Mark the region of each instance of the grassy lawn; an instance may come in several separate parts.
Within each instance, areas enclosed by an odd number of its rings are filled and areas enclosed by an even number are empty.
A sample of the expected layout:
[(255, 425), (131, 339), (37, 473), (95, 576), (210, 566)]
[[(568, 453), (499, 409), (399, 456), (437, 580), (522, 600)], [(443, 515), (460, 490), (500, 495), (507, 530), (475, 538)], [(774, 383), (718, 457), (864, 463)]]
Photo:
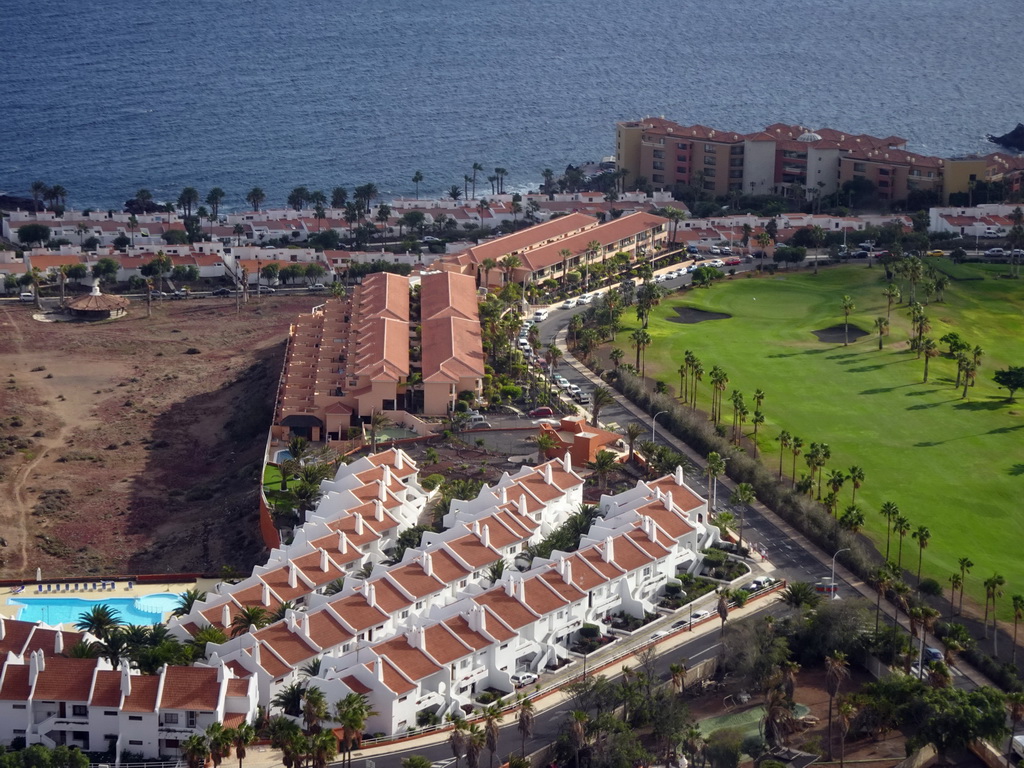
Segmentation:
[[(1024, 593), (1024, 572), (1019, 555), (1024, 535), (1024, 401), (1010, 405), (991, 379), (995, 368), (1024, 364), (1024, 282), (995, 279), (985, 266), (975, 267), (985, 280), (951, 283), (943, 302), (926, 307), (935, 340), (951, 329), (986, 352), (975, 384), (964, 401), (953, 387), (957, 367), (945, 353), (930, 362), (929, 383), (922, 383), (924, 363), (908, 347), (910, 324), (906, 304), (893, 306), (890, 333), (879, 352), (876, 332), (848, 345), (820, 342), (811, 332), (844, 323), (839, 298), (848, 293), (857, 305), (849, 323), (872, 332), (874, 318), (886, 315), (884, 271), (859, 265), (825, 269), (816, 277), (808, 271), (720, 281), (711, 290), (693, 290), (667, 298), (654, 311), (648, 329), (654, 340), (646, 354), (647, 374), (677, 388), (684, 349), (693, 349), (708, 372), (716, 363), (725, 369), (730, 379), (724, 398), (723, 420), (731, 423), (730, 391), (739, 388), (753, 412), (752, 393), (759, 387), (766, 392), (759, 448), (772, 468), (778, 465), (777, 435), (782, 428), (804, 440), (829, 443), (833, 457), (826, 470), (861, 465), (867, 477), (856, 498), (868, 517), (866, 533), (885, 551), (885, 525), (877, 511), (884, 500), (895, 501), (914, 526), (927, 525), (933, 535), (924, 554), (924, 571), (945, 585), (963, 555), (976, 563), (968, 579), (968, 593), (981, 603), (984, 593), (981, 582), (995, 571), (1008, 578), (999, 614), (1009, 616), (1009, 594)], [(685, 325), (673, 320), (682, 306), (729, 314), (730, 318)], [(916, 571), (918, 547), (909, 535), (904, 542), (903, 565)], [(638, 324), (628, 314), (617, 344), (633, 357), (627, 336)], [(706, 372), (698, 394), (700, 408), (708, 410), (711, 392)], [(842, 488), (840, 512), (850, 501), (851, 485)], [(797, 473), (808, 471), (801, 455)], [(787, 450), (787, 469), (793, 459)]]

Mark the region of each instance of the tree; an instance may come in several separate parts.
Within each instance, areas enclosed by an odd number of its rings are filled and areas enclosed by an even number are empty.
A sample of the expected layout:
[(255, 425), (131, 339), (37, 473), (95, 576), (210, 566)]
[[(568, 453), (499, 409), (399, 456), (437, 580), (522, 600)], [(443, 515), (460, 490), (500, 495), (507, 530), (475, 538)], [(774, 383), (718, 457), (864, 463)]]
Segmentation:
[(923, 383), (927, 383), (928, 379), (929, 365), (930, 359), (939, 355), (939, 351), (938, 346), (935, 340), (929, 337), (924, 337), (919, 342), (919, 351), (924, 353), (924, 368)]
[(261, 606), (245, 606), (238, 611), (233, 618), (231, 624), (231, 637), (236, 637), (249, 632), (251, 627), (255, 626), (258, 629), (265, 626), (269, 623), (270, 617), (268, 611)]
[(490, 753), (490, 768), (494, 768), (494, 757), (498, 747), (498, 742), (500, 733), (499, 724), (503, 719), (503, 714), (502, 710), (504, 706), (503, 700), (499, 699), (498, 700), (484, 708), (483, 712), (485, 740), (487, 748)]
[(985, 609), (985, 614), (983, 623), (984, 637), (988, 639), (988, 629), (989, 605), (991, 602), (991, 607), (993, 619), (993, 627), (995, 630), (996, 618), (996, 606), (997, 598), (1003, 594), (1001, 588), (1005, 583), (1005, 578), (999, 574), (995, 573), (983, 582), (986, 594)]
[(951, 751), (964, 749), (972, 742), (978, 739), (997, 741), (1003, 738), (1008, 730), (1005, 723), (1004, 695), (992, 687), (983, 687), (969, 692), (958, 688), (944, 687), (925, 691), (918, 705), (919, 712), (915, 718), (918, 728), (917, 741), (935, 746), (940, 763), (948, 762), (948, 756)]
[(326, 698), (322, 690), (315, 686), (308, 686), (303, 693), (302, 715), (308, 732), (314, 732), (319, 730), (320, 722), (328, 716), (328, 706)]
[(210, 757), (215, 768), (219, 768), (220, 764), (224, 758), (230, 756), (230, 752), (232, 744), (230, 730), (224, 728), (223, 724), (219, 722), (213, 722), (206, 728), (205, 735), (210, 752)]
[(636, 369), (640, 372), (641, 378), (643, 377), (644, 369), (641, 363), (644, 351), (652, 342), (652, 338), (649, 332), (641, 328), (633, 331), (630, 337), (636, 350)]
[(465, 741), (465, 754), (468, 768), (479, 768), (479, 757), (487, 742), (487, 734), (477, 724), (473, 723), (466, 728)]
[(172, 615), (178, 617), (186, 616), (191, 612), (194, 605), (206, 599), (207, 593), (197, 588), (192, 588), (179, 595), (177, 607), (173, 610)]
[(898, 570), (902, 568), (902, 548), (904, 539), (911, 530), (911, 523), (904, 515), (897, 515), (894, 520), (892, 526), (893, 532), (897, 534), (899, 538), (897, 565)]
[(342, 743), (347, 755), (347, 765), (351, 767), (352, 749), (358, 747), (361, 742), (361, 736), (365, 730), (367, 721), (378, 714), (371, 708), (365, 695), (354, 693), (350, 693), (335, 704), (334, 720), (340, 724), (343, 730)]
[(606, 490), (608, 477), (617, 465), (616, 455), (610, 451), (602, 450), (595, 455), (595, 461), (588, 463), (588, 466), (593, 469), (599, 480), (599, 484), (602, 491)]
[(105, 640), (120, 627), (122, 623), (119, 612), (105, 604), (99, 604), (87, 611), (80, 614), (75, 625), (76, 629), (89, 633), (101, 640)]
[(995, 371), (993, 378), (995, 382), (1000, 388), (1008, 390), (1008, 402), (1014, 402), (1014, 395), (1017, 390), (1024, 388), (1024, 366), (1009, 366), (1008, 369)]
[[(841, 307), (844, 314), (844, 345), (848, 345), (848, 322), (850, 313), (855, 310), (855, 305), (852, 298), (848, 295), (844, 295), (841, 300)], [(815, 265), (817, 269), (817, 259)]]
[(632, 463), (634, 458), (635, 448), (637, 441), (645, 432), (645, 428), (639, 422), (631, 422), (626, 426), (625, 435), (628, 451), (627, 463)]
[(1017, 645), (1017, 636), (1018, 624), (1024, 617), (1024, 595), (1016, 594), (1011, 597), (1014, 621), (1013, 638), (1013, 645), (1011, 663), (1016, 665)]
[(180, 748), (187, 764), (188, 768), (204, 768), (206, 761), (211, 755), (209, 744), (205, 736), (198, 734), (193, 734), (182, 742)]
[(603, 386), (599, 385), (594, 387), (591, 397), (591, 406), (592, 416), (591, 425), (597, 427), (600, 411), (604, 408), (615, 404), (615, 399), (609, 389)]
[(452, 185), (447, 192), (448, 197), (449, 197), (454, 201), (458, 201), (462, 196), (462, 189), (457, 186), (459, 185)]
[(798, 611), (801, 611), (806, 608), (814, 608), (821, 600), (820, 594), (816, 592), (814, 585), (806, 582), (790, 582), (785, 589), (779, 593), (780, 599), (785, 605)]
[(377, 453), (377, 437), (379, 432), (392, 426), (394, 421), (383, 412), (373, 409), (369, 423), (371, 442), (371, 453)]
[(958, 614), (962, 615), (963, 611), (962, 609), (964, 589), (966, 581), (966, 576), (974, 566), (974, 563), (967, 557), (961, 557), (958, 561), (958, 566), (960, 570), (961, 581), (960, 596), (958, 610)]
[(36, 223), (21, 225), (17, 230), (17, 235), (19, 242), (29, 245), (37, 242), (40, 247), (51, 238), (51, 231), (49, 227), (45, 225)]
[(455, 768), (459, 768), (459, 762), (466, 752), (466, 743), (467, 739), (466, 732), (467, 725), (465, 720), (459, 718), (454, 721), (454, 727), (447, 740), (455, 761)]
[(253, 187), (246, 195), (246, 199), (252, 206), (254, 212), (258, 212), (261, 206), (266, 199), (266, 194), (260, 187)]
[(840, 691), (843, 681), (849, 678), (850, 674), (848, 662), (844, 653), (837, 651), (825, 657), (826, 675), (826, 686), (829, 697), (828, 720), (828, 740), (827, 751), (830, 761), (832, 758), (833, 734), (833, 707), (834, 699)]
[(795, 486), (796, 484), (796, 466), (797, 458), (800, 456), (804, 442), (802, 438), (795, 436), (791, 440), (791, 451), (793, 459), (792, 462), (792, 481)]
[(185, 219), (191, 218), (193, 214), (193, 208), (199, 204), (200, 197), (197, 189), (193, 187), (185, 187), (179, 195), (177, 200), (177, 204), (182, 210)]
[(875, 327), (878, 333), (878, 349), (883, 350), (883, 336), (887, 333), (889, 326), (889, 320), (884, 317), (877, 317), (874, 322)]
[(845, 742), (852, 722), (857, 712), (856, 708), (852, 702), (846, 698), (842, 698), (837, 708), (840, 730), (840, 768), (845, 765)]
[(754, 488), (750, 483), (743, 482), (738, 484), (730, 498), (730, 503), (739, 507), (740, 519), (738, 534), (738, 545), (741, 550), (743, 546), (743, 538), (745, 511), (746, 507), (755, 503), (756, 499)]
[(217, 219), (219, 215), (219, 208), (226, 194), (222, 188), (218, 187), (215, 187), (210, 190), (205, 199), (206, 204), (210, 206), (211, 216), (215, 219)]
[(432, 768), (432, 762), (429, 758), (422, 755), (412, 755), (401, 760), (401, 768)]
[(574, 764), (575, 768), (579, 768), (580, 760), (579, 762), (580, 753), (586, 745), (586, 727), (590, 717), (584, 712), (576, 710), (569, 713), (566, 724), (566, 731), (568, 735), (569, 741), (574, 754)]
[(917, 541), (919, 548), (919, 563), (917, 573), (918, 591), (920, 591), (921, 574), (923, 557), (923, 553), (926, 548), (931, 537), (930, 530), (925, 526), (921, 524), (912, 534), (913, 538)]

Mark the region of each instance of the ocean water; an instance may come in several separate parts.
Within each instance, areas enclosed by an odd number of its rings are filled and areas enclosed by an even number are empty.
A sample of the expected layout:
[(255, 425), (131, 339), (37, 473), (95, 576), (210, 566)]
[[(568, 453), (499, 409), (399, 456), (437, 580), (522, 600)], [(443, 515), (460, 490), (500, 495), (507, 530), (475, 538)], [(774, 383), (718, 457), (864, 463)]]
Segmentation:
[(945, 155), (992, 150), (983, 135), (1004, 132), (1024, 118), (1019, 0), (713, 0), (583, 0), (496, 2), (489, 0), (306, 0), (209, 0), (142, 4), (111, 0), (0, 0), (0, 192), (26, 194), (33, 179), (66, 186), (72, 206), (117, 206), (142, 186), (169, 200), (186, 185), (227, 190), (226, 207), (245, 207), (244, 193), (257, 184), (268, 193), (268, 204), (282, 205), (288, 190), (300, 184), (323, 189), (374, 182), (385, 196), (411, 194), (413, 172), (424, 172), (423, 194), (461, 184), (475, 161), (485, 166), (476, 188), (490, 193), (485, 177), (499, 166), (508, 169), (507, 189), (537, 187), (542, 169), (614, 154), (614, 122), (655, 114), (679, 121), (750, 132), (776, 121), (906, 137), (915, 151)]

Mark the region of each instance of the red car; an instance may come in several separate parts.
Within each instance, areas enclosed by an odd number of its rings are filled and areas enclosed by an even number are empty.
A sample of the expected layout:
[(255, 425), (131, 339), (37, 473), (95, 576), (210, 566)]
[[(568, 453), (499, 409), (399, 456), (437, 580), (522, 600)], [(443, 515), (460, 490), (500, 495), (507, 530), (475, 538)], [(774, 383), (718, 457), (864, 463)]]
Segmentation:
[(539, 407), (529, 412), (528, 415), (533, 418), (551, 417), (554, 415), (553, 410), (549, 407)]
[(741, 264), (741, 259), (737, 257), (732, 257), (724, 260), (725, 265), (730, 266), (735, 266)]

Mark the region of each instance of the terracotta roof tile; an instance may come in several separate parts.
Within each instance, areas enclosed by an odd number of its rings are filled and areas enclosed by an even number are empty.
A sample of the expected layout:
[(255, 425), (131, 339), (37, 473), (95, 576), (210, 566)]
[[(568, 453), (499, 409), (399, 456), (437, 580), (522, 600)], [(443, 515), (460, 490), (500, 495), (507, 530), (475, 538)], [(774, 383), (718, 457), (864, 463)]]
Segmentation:
[(144, 676), (131, 676), (131, 693), (125, 697), (122, 707), (122, 712), (155, 712), (157, 707), (157, 697), (160, 681), (158, 676), (148, 675)]
[(384, 657), (392, 664), (403, 673), (405, 677), (413, 681), (419, 681), (443, 669), (435, 663), (422, 651), (413, 647), (405, 636), (398, 636), (374, 647), (375, 652)]
[(220, 686), (217, 680), (218, 670), (213, 668), (174, 666), (166, 666), (164, 674), (164, 680), (160, 703), (160, 709), (211, 711), (217, 710)]
[(4, 664), (0, 669), (3, 680), (2, 686), (0, 686), (0, 700), (11, 701), (27, 701), (30, 693), (28, 665)]
[(88, 702), (94, 672), (97, 667), (97, 659), (62, 658), (56, 655), (45, 658), (45, 669), (39, 672), (33, 691), (34, 700)]
[(474, 650), (480, 650), (491, 645), (491, 641), (487, 638), (472, 629), (467, 619), (460, 615), (446, 620), (442, 623), (464, 643), (468, 645)]
[(121, 696), (120, 682), (121, 678), (121, 672), (112, 670), (98, 670), (95, 677), (90, 704), (97, 707), (116, 708), (120, 706)]
[(473, 598), (476, 603), (492, 610), (505, 623), (514, 630), (518, 630), (537, 621), (537, 617), (516, 598), (508, 595), (502, 585), (491, 589)]
[(389, 616), (379, 609), (368, 604), (362, 593), (357, 593), (337, 598), (329, 602), (330, 606), (343, 621), (357, 633), (361, 632), (384, 623)]

